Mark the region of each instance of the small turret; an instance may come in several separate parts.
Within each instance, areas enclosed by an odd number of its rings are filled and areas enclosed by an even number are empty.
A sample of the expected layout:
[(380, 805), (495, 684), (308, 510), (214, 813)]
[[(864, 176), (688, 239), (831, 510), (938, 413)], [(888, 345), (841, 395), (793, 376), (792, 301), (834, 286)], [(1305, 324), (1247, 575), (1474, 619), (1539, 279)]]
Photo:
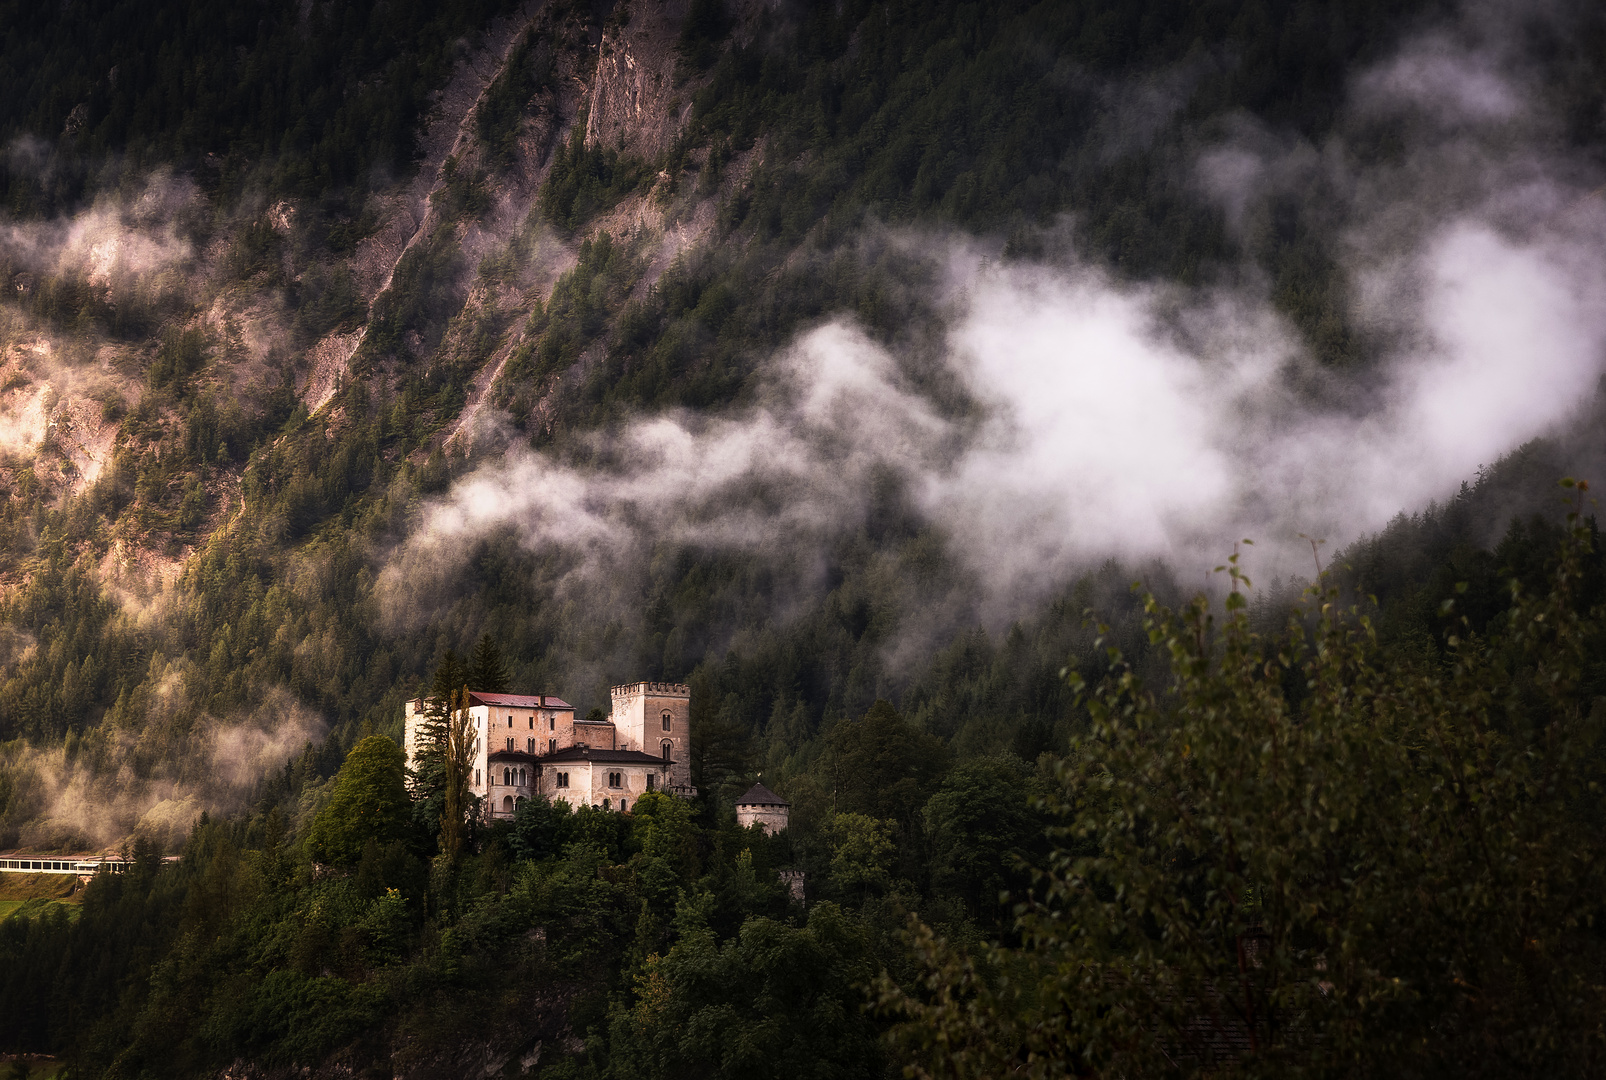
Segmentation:
[(736, 802), (737, 821), (741, 827), (746, 828), (756, 823), (761, 824), (768, 835), (774, 835), (787, 827), (789, 820), (789, 803), (761, 783), (757, 783)]

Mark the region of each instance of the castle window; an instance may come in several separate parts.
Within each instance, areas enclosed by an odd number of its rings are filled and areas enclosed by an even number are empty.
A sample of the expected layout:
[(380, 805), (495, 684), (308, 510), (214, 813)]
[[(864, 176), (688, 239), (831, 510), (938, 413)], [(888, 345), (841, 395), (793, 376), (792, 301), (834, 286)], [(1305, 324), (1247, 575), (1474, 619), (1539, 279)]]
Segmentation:
[(620, 812), (624, 812), (627, 808), (627, 802), (625, 799), (621, 798), (619, 805)]
[(649, 791), (655, 790), (655, 776), (649, 772), (646, 776), (646, 789)]
[(667, 732), (671, 730), (671, 713), (667, 711), (664, 711), (661, 716), (662, 730)]
[(535, 719), (533, 713), (529, 718), (528, 727), (533, 730)]
[(549, 714), (548, 718), (549, 722), (549, 730), (555, 730), (555, 714)]
[(527, 739), (527, 752), (533, 755), (536, 751), (535, 744), (535, 739), (531, 737)]
[(513, 724), (513, 718), (511, 713), (506, 718), (508, 727), (511, 728)]
[(507, 738), (507, 751), (515, 751), (515, 739), (511, 736)]
[(602, 809), (606, 810), (610, 809), (610, 801), (606, 796), (602, 801)]
[(666, 740), (661, 743), (662, 757), (664, 761), (671, 761), (672, 745), (670, 740)]
[(475, 786), (480, 786), (481, 782), (481, 770), (477, 769), (475, 771)]
[(511, 786), (511, 770), (507, 768), (504, 768), (503, 779), (503, 786)]
[(549, 739), (549, 753), (555, 753), (556, 749), (556, 741), (554, 737), (553, 739)]
[(505, 796), (503, 800), (503, 812), (509, 814), (513, 813), (513, 800), (511, 796)]
[(556, 779), (555, 786), (559, 788), (567, 788), (569, 785), (569, 774), (565, 772), (556, 773)]
[(622, 774), (618, 772), (612, 772), (608, 774), (609, 778), (609, 787), (618, 788), (622, 786)]

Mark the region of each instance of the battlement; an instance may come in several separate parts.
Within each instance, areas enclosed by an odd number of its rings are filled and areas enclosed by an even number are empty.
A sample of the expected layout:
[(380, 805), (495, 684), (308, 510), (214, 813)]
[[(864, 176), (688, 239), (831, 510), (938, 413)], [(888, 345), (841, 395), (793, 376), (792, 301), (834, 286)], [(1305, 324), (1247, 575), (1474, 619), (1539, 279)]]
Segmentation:
[(685, 684), (643, 681), (629, 684), (618, 685), (611, 687), (611, 696), (616, 697), (630, 696), (634, 694), (651, 694), (657, 696), (690, 697), (690, 686)]

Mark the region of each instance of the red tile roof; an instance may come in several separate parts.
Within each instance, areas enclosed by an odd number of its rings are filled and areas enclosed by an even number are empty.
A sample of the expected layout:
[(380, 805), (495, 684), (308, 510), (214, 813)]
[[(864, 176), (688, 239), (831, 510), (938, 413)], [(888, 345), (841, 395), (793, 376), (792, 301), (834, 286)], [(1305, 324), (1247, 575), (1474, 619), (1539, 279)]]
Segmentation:
[(528, 695), (479, 692), (470, 690), (469, 694), (472, 704), (512, 708), (573, 710), (573, 706), (557, 697), (549, 695)]

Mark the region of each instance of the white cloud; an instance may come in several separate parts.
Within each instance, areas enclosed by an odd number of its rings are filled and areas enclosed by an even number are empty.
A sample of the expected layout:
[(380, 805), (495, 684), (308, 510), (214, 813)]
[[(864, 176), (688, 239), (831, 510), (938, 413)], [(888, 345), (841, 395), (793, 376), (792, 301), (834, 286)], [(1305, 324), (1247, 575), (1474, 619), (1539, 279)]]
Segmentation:
[[(990, 265), (966, 239), (903, 238), (946, 264), (953, 321), (942, 362), (978, 407), (970, 414), (925, 398), (900, 377), (899, 361), (843, 320), (815, 328), (767, 366), (761, 403), (714, 419), (671, 414), (641, 418), (592, 447), (602, 466), (584, 469), (527, 451), (482, 466), (431, 507), (385, 577), (390, 589), (444, 564), (464, 538), (508, 526), (532, 546), (562, 546), (581, 555), (579, 582), (627, 573), (656, 540), (768, 552), (802, 574), (816, 564), (825, 541), (867, 518), (873, 476), (899, 474), (1003, 612), (1096, 559), (1165, 557), (1183, 566), (1210, 565), (1240, 536), (1257, 538), (1261, 565), (1289, 566), (1302, 532), (1326, 537), (1335, 547), (1439, 496), (1508, 450), (1563, 423), (1592, 394), (1606, 364), (1606, 213), (1577, 201), (1587, 189), (1579, 169), (1514, 136), (1509, 122), (1534, 113), (1500, 54), (1430, 35), (1356, 80), (1351, 115), (1411, 114), (1421, 143), (1402, 159), (1363, 165), (1339, 142), (1317, 148), (1239, 122), (1231, 139), (1200, 154), (1199, 179), (1237, 228), (1267, 199), (1319, 182), (1332, 191), (1355, 322), (1376, 334), (1386, 353), (1360, 393), (1316, 369), (1296, 335), (1259, 292), (1189, 293), (1175, 287), (1121, 285), (1062, 251), (1054, 266)], [(1325, 380), (1338, 404), (1318, 404), (1295, 387)]]

